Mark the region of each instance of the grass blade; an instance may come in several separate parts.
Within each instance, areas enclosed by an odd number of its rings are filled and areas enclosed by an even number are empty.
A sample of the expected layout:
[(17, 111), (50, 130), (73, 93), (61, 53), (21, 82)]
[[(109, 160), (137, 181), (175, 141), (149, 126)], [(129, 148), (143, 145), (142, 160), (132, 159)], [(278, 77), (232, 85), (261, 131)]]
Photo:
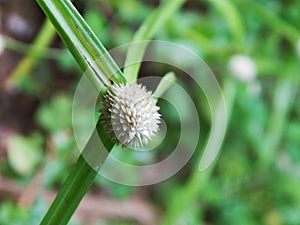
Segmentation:
[(43, 25), (37, 37), (35, 38), (34, 43), (28, 50), (28, 55), (24, 58), (21, 61), (13, 71), (12, 73), (5, 82), (5, 86), (9, 88), (13, 88), (17, 86), (22, 77), (27, 75), (37, 63), (39, 58), (40, 57), (45, 54), (46, 50), (46, 46), (47, 46), (51, 43), (55, 36), (55, 31), (52, 26), (50, 22), (46, 20)]
[(176, 77), (174, 72), (169, 72), (163, 76), (154, 93), (152, 94), (157, 98), (158, 98), (163, 95), (163, 94), (172, 84), (176, 82)]
[[(171, 15), (173, 15), (176, 10), (178, 10), (185, 1), (186, 0), (169, 0), (164, 3), (149, 16), (134, 35), (133, 42), (136, 42), (151, 39), (155, 33), (166, 21)], [(130, 62), (134, 62), (139, 61), (143, 58), (144, 53), (147, 46), (144, 44), (142, 48), (140, 44), (138, 49), (137, 45), (133, 45), (128, 51), (126, 57), (125, 65), (131, 65), (124, 68), (124, 75), (129, 82), (133, 82), (137, 79), (138, 73), (140, 67), (140, 63), (135, 63), (132, 66)]]

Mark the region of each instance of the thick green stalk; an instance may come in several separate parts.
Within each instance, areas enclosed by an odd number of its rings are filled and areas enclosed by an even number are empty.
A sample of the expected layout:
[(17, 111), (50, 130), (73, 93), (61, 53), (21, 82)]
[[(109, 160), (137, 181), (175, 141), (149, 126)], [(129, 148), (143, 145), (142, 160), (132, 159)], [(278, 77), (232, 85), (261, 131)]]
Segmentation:
[(81, 155), (62, 186), (60, 191), (53, 202), (49, 209), (47, 213), (42, 220), (41, 225), (60, 225), (67, 224), (80, 202), (82, 198), (86, 193), (92, 184), (97, 174), (97, 172), (87, 164), (83, 156)]
[(78, 206), (81, 200), (86, 193), (89, 189), (93, 182), (96, 176), (98, 171), (93, 168), (86, 162), (86, 158), (89, 157), (89, 154), (95, 157), (95, 153), (98, 153), (96, 157), (97, 163), (99, 165), (98, 169), (100, 169), (102, 164), (105, 160), (108, 153), (106, 151), (102, 151), (100, 156), (99, 151), (99, 146), (94, 143), (98, 143), (98, 138), (100, 134), (103, 145), (104, 145), (107, 150), (111, 150), (115, 144), (110, 141), (108, 136), (102, 131), (102, 127), (98, 124), (98, 132), (95, 130), (85, 148), (82, 155), (80, 157), (65, 181), (59, 192), (41, 223), (41, 225), (63, 225), (67, 224), (69, 220)]
[(111, 81), (116, 82), (127, 82), (122, 74), (122, 73), (105, 48), (72, 4), (71, 1), (59, 0), (36, 0), (54, 26), (59, 35), (84, 72), (89, 68), (93, 73), (88, 73), (92, 82), (98, 90), (104, 90), (105, 85), (110, 85)]

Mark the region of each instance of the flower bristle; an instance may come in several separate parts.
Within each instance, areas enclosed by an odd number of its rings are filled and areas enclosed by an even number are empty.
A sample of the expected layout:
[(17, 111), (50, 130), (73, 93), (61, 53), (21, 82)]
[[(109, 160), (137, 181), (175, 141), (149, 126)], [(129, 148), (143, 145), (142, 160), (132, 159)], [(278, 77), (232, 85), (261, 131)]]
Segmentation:
[(108, 133), (112, 140), (117, 142), (117, 143), (130, 148), (136, 148), (141, 147), (149, 142), (159, 129), (160, 115), (158, 112), (159, 108), (157, 105), (157, 100), (153, 97), (152, 92), (147, 90), (145, 87), (140, 84), (133, 83), (131, 84), (115, 84), (108, 90), (104, 96), (102, 101), (103, 107), (101, 110), (100, 123), (103, 125), (104, 131)]

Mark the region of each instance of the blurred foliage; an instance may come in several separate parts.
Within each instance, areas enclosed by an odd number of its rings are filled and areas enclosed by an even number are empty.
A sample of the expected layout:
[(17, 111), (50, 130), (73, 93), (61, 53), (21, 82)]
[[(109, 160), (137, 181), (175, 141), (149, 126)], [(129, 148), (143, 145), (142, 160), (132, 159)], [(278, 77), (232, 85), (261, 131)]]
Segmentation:
[[(180, 194), (184, 197), (188, 182), (197, 170), (197, 157), (203, 152), (197, 152), (193, 159), (176, 175), (163, 183), (144, 188), (149, 202), (159, 211), (162, 218), (175, 206), (179, 209), (181, 215), (168, 215), (175, 218), (178, 224), (199, 225), (197, 224), (294, 225), (300, 225), (300, 95), (294, 89), (299, 89), (299, 60), (297, 54), (295, 37), (283, 32), (284, 28), (268, 17), (269, 12), (289, 26), (294, 28), (300, 37), (300, 2), (295, 0), (285, 1), (254, 0), (255, 4), (259, 4), (267, 11), (266, 15), (257, 12), (254, 6), (247, 7), (247, 2), (238, 0), (226, 0), (237, 16), (225, 15), (228, 11), (220, 9), (213, 1), (188, 1), (181, 10), (174, 14), (156, 34), (155, 39), (171, 41), (185, 46), (200, 56), (214, 72), (221, 86), (229, 79), (234, 89), (234, 102), (227, 107), (231, 111), (226, 138), (214, 170), (188, 207), (182, 208), (177, 198)], [(26, 185), (31, 181), (27, 178), (39, 171), (43, 172), (45, 186), (53, 190), (62, 183), (79, 153), (72, 132), (72, 97), (81, 74), (76, 63), (67, 51), (63, 50), (55, 61), (55, 69), (42, 60), (31, 73), (20, 81), (21, 90), (28, 95), (37, 96), (40, 101), (34, 115), (38, 124), (29, 135), (14, 135), (9, 139), (7, 160), (0, 168), (2, 174), (9, 174), (10, 178)], [(131, 41), (134, 33), (155, 7), (157, 1), (117, 0), (93, 0), (77, 2), (87, 22), (108, 49)], [(167, 135), (160, 147), (161, 151), (154, 151), (144, 159), (133, 151), (116, 150), (112, 155), (126, 162), (141, 165), (150, 163), (167, 156), (177, 142), (180, 125), (178, 114), (171, 105), (161, 100), (159, 104), (169, 126)], [(29, 208), (23, 208), (9, 200), (0, 202), (0, 225), (37, 224), (48, 207), (41, 197)], [(202, 92), (184, 79), (184, 75), (180, 71), (176, 74), (183, 83), (182, 86), (191, 93), (199, 111), (201, 126), (201, 136), (199, 146), (204, 145), (206, 136), (210, 130), (210, 110)], [(236, 54), (246, 54), (256, 63), (258, 73), (253, 82), (244, 83), (233, 77), (228, 67), (229, 59)], [(95, 189), (102, 191), (112, 198), (123, 200), (132, 196), (139, 188), (126, 186), (114, 183), (99, 176), (95, 183)], [(280, 113), (285, 110), (273, 100), (282, 92), (275, 90), (284, 82), (290, 82), (290, 98), (286, 113)], [(43, 90), (47, 88), (48, 82), (54, 82), (57, 73), (68, 74), (75, 74), (70, 81), (65, 81), (63, 88), (54, 88), (47, 92), (47, 96), (43, 96)], [(279, 144), (273, 147), (269, 156), (270, 164), (262, 162), (262, 167), (259, 162), (267, 137), (273, 142)], [(160, 65), (155, 68), (142, 65), (142, 73), (161, 76), (169, 70)], [(125, 221), (108, 221), (104, 224), (133, 224)], [(283, 121), (282, 129), (272, 128)], [(274, 116), (274, 112), (278, 112), (277, 119), (269, 121)], [(166, 53), (171, 58), (177, 53)], [(86, 120), (83, 114), (82, 123)], [(185, 142), (189, 144), (188, 136)]]
[(61, 94), (61, 95), (53, 97), (53, 98), (50, 103), (48, 103), (41, 105), (37, 113), (37, 119), (39, 124), (45, 129), (49, 132), (54, 133), (57, 131), (70, 128), (72, 127), (72, 98), (64, 94)]
[[(9, 202), (3, 202), (0, 207), (0, 217), (1, 225), (14, 225), (35, 224), (39, 224), (39, 223), (46, 211), (48, 206), (45, 202), (41, 200), (37, 200), (32, 206), (30, 209), (22, 208), (18, 207), (15, 205)], [(69, 223), (69, 225), (78, 225), (75, 223)]]
[(11, 166), (14, 170), (16, 172), (20, 175), (24, 176), (32, 174), (39, 162), (40, 163), (43, 156), (43, 138), (40, 133), (35, 133), (28, 137), (15, 136), (10, 137), (8, 144), (8, 160)]

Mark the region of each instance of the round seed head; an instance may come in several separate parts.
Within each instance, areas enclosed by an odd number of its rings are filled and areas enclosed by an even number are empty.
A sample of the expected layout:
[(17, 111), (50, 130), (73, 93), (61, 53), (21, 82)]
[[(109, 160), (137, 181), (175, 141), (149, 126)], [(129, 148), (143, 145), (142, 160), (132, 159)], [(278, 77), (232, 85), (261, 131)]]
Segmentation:
[(160, 115), (158, 112), (159, 108), (156, 104), (158, 100), (154, 99), (151, 91), (147, 91), (145, 87), (139, 84), (132, 83), (134, 84), (123, 84), (113, 85), (104, 96), (103, 101), (103, 107), (101, 110), (100, 123), (102, 123), (104, 130), (109, 134), (112, 139), (117, 141), (117, 143), (132, 148), (142, 147), (145, 143), (146, 145), (159, 129)]

